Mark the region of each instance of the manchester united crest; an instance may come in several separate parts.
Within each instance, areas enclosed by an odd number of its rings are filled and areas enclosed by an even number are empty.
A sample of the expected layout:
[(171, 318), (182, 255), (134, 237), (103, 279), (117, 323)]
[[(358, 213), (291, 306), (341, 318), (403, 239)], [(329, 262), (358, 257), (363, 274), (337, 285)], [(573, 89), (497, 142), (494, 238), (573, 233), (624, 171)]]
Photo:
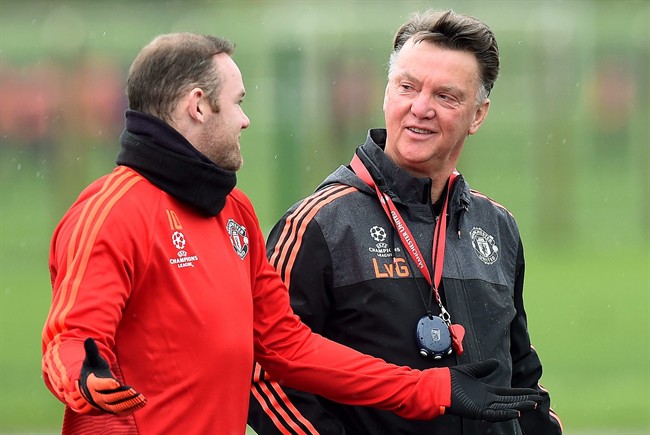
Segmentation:
[(482, 229), (475, 226), (470, 232), (472, 245), (477, 256), (482, 262), (488, 265), (495, 263), (498, 258), (498, 247), (493, 236), (490, 235)]
[(229, 235), (230, 240), (235, 251), (240, 257), (243, 261), (249, 250), (249, 240), (247, 236), (247, 231), (245, 227), (239, 224), (232, 219), (229, 219), (226, 226), (227, 231)]

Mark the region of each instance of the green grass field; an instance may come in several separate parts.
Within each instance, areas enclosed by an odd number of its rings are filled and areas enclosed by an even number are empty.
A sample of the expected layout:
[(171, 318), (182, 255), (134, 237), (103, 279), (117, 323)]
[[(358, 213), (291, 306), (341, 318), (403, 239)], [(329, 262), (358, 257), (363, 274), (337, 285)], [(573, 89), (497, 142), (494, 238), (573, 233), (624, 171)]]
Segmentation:
[[(552, 393), (554, 407), (561, 416), (568, 434), (618, 434), (647, 433), (650, 428), (649, 405), (650, 378), (649, 351), (649, 258), (647, 241), (642, 238), (636, 242), (613, 244), (603, 249), (588, 245), (567, 246), (561, 249), (538, 240), (527, 244), (526, 300), (532, 338), (546, 366), (542, 382)], [(51, 186), (44, 175), (22, 155), (2, 154), (1, 201), (0, 290), (0, 433), (57, 433), (62, 414), (62, 405), (45, 389), (40, 372), (40, 332), (49, 307), (51, 293), (47, 268), (49, 238), (56, 221), (51, 195)]]

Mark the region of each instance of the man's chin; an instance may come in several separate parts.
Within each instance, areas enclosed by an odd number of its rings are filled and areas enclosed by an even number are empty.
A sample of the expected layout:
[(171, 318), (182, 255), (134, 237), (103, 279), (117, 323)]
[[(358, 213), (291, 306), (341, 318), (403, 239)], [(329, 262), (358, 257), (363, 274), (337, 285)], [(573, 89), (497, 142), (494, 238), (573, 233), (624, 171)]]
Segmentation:
[(234, 172), (236, 172), (242, 168), (243, 164), (243, 159), (242, 159), (238, 162), (234, 163), (234, 162), (225, 166), (222, 166), (223, 169), (228, 170)]

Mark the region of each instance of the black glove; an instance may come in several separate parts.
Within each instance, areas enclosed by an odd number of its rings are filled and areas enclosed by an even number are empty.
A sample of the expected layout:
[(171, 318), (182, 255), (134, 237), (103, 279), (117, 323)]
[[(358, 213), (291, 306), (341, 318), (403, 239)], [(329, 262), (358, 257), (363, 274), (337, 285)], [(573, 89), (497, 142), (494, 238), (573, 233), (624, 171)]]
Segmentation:
[(451, 405), (446, 412), (450, 414), (473, 419), (490, 421), (494, 422), (515, 419), (519, 417), (521, 411), (534, 409), (543, 399), (536, 390), (527, 388), (502, 388), (482, 383), (479, 379), (487, 376), (498, 368), (498, 362), (493, 359), (475, 363), (450, 367), (451, 379)]
[(81, 370), (79, 385), (83, 398), (94, 407), (103, 411), (115, 414), (129, 414), (146, 405), (146, 398), (131, 387), (122, 385), (114, 377), (110, 370), (108, 362), (100, 355), (95, 341), (91, 338), (87, 338), (84, 343), (84, 347), (86, 355)]

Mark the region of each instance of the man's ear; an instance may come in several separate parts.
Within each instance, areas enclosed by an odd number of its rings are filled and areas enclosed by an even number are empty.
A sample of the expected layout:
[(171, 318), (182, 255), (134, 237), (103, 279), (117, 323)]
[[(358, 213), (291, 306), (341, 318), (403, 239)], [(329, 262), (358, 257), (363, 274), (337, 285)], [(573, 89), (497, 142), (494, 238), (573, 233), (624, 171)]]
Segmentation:
[(485, 119), (489, 110), (490, 100), (486, 99), (476, 110), (474, 117), (469, 129), (468, 134), (471, 135), (475, 134), (479, 129), (481, 125)]
[(195, 120), (202, 123), (205, 122), (205, 117), (206, 111), (210, 108), (205, 94), (201, 88), (193, 88), (189, 93), (187, 99), (187, 110), (190, 117)]

